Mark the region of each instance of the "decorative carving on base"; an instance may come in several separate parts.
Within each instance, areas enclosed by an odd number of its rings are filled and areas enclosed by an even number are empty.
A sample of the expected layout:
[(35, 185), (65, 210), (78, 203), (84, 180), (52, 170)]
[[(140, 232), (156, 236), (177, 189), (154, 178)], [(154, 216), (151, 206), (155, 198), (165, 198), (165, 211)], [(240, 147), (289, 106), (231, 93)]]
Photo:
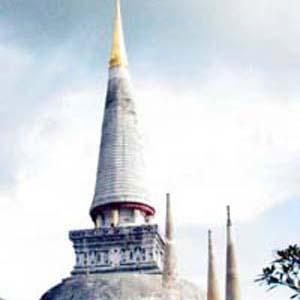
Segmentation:
[(155, 273), (160, 274), (162, 270), (165, 244), (158, 230), (158, 225), (144, 225), (140, 226), (116, 227), (106, 227), (95, 229), (70, 231), (69, 236), (75, 250), (76, 262), (72, 274), (89, 274), (113, 272), (127, 272), (129, 271), (147, 273)]

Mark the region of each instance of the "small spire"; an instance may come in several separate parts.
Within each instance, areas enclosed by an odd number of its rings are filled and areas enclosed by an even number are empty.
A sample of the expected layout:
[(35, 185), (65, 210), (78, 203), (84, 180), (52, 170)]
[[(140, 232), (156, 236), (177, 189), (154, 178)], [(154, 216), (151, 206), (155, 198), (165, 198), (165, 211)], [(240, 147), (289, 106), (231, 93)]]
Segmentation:
[(240, 300), (239, 274), (238, 274), (236, 258), (233, 240), (232, 237), (232, 225), (230, 215), (230, 208), (231, 207), (227, 206), (227, 241), (226, 264), (226, 285), (225, 300)]
[(170, 195), (168, 192), (166, 195), (166, 238), (169, 240), (173, 240), (173, 220), (171, 206)]
[(166, 217), (165, 240), (165, 255), (164, 259), (163, 280), (163, 284), (165, 296), (164, 299), (167, 300), (175, 300), (179, 299), (179, 294), (177, 282), (177, 264), (173, 236), (174, 238), (174, 231), (172, 214), (171, 207), (170, 195), (171, 194), (167, 193), (166, 198)]
[(123, 30), (121, 13), (120, 0), (116, 0), (116, 13), (115, 17), (114, 26), (113, 40), (111, 54), (110, 58), (109, 63), (110, 68), (117, 67), (126, 67), (128, 64), (127, 56), (125, 46)]
[(207, 300), (219, 300), (220, 298), (217, 280), (214, 257), (212, 243), (212, 233), (210, 229), (208, 232), (208, 273), (207, 292)]

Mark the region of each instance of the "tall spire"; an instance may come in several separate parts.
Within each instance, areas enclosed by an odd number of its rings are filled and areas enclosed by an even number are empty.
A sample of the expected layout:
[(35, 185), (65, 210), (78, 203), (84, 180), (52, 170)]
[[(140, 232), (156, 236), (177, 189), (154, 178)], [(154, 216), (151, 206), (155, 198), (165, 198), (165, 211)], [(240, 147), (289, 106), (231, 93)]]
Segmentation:
[(238, 277), (238, 275), (236, 259), (231, 229), (232, 227), (232, 223), (230, 213), (230, 206), (227, 206), (227, 243), (226, 266), (226, 295), (225, 300), (240, 300), (239, 275)]
[(165, 256), (164, 261), (163, 280), (163, 284), (165, 296), (164, 299), (167, 300), (175, 300), (179, 299), (179, 294), (177, 278), (177, 266), (175, 250), (174, 239), (174, 229), (172, 212), (171, 205), (170, 196), (169, 192), (166, 196), (166, 217), (165, 240)]
[(124, 224), (141, 222), (142, 219), (146, 220), (155, 213), (154, 209), (148, 202), (147, 194), (145, 184), (145, 174), (142, 139), (139, 128), (135, 100), (133, 96), (132, 87), (127, 67), (127, 58), (122, 27), (120, 3), (120, 0), (116, 0), (116, 13), (114, 25), (113, 43), (109, 65), (110, 65), (109, 76), (102, 130), (99, 158), (96, 181), (95, 193), (90, 212), (92, 218), (96, 227), (105, 226), (118, 226)]
[(125, 67), (129, 64), (128, 63), (125, 44), (122, 24), (122, 20), (120, 4), (120, 0), (116, 0), (116, 11), (114, 25), (114, 30), (113, 37), (111, 54), (110, 58), (109, 63), (110, 68), (117, 67)]
[(212, 240), (212, 233), (210, 229), (208, 232), (208, 273), (207, 292), (207, 300), (220, 300), (219, 289), (218, 290), (217, 274), (215, 268), (215, 264), (213, 251)]

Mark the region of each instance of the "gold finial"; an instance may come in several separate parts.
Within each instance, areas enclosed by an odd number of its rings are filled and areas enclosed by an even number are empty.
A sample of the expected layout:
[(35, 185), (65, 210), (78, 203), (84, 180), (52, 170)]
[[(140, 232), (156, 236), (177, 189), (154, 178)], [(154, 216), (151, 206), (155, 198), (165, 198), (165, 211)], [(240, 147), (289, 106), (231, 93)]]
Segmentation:
[(115, 17), (114, 26), (113, 40), (111, 54), (110, 58), (109, 63), (110, 68), (120, 66), (126, 67), (128, 64), (126, 51), (125, 46), (123, 31), (122, 25), (122, 21), (120, 4), (120, 0), (116, 0), (116, 13)]

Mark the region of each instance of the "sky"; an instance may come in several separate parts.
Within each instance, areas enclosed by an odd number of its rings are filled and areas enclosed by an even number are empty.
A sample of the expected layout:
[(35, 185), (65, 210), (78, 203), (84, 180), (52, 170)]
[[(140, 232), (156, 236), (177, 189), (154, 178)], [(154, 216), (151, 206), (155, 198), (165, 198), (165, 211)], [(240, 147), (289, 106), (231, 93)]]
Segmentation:
[[(131, 77), (139, 110), (139, 121), (144, 133), (145, 152), (149, 190), (158, 212), (157, 222), (163, 225), (164, 207), (164, 193), (170, 192), (174, 203), (179, 267), (182, 275), (206, 287), (207, 248), (206, 233), (208, 228), (213, 228), (220, 289), (224, 293), (225, 205), (231, 204), (243, 300), (288, 299), (289, 291), (277, 290), (266, 293), (266, 289), (253, 282), (264, 265), (271, 261), (276, 250), (299, 241), (300, 177), (300, 85), (300, 36), (299, 1), (259, 0), (247, 1), (188, 0), (183, 2), (178, 0), (122, 0), (123, 18)], [(0, 134), (2, 138), (0, 153), (0, 296), (8, 300), (25, 300), (38, 299), (49, 288), (68, 276), (74, 263), (72, 246), (68, 239), (68, 230), (93, 227), (88, 215), (94, 189), (100, 133), (108, 73), (107, 69), (111, 40), (114, 3), (110, 0), (69, 1), (65, 0), (0, 0), (0, 65), (1, 69)]]

